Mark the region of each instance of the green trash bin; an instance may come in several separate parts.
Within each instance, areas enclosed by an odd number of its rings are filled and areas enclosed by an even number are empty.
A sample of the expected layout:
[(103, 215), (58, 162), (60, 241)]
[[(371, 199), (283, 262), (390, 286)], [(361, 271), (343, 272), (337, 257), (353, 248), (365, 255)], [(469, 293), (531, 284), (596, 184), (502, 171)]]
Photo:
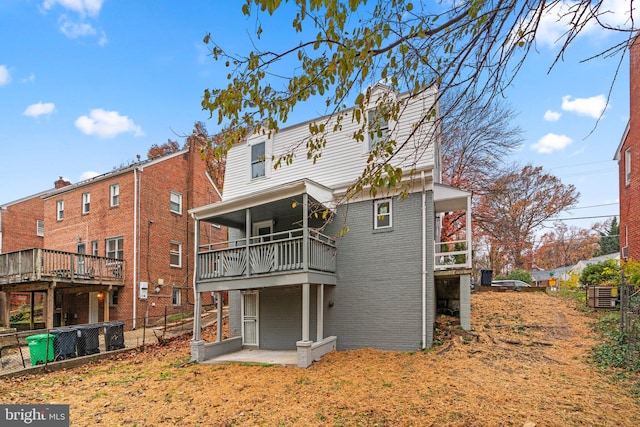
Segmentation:
[(54, 360), (54, 344), (55, 334), (38, 334), (26, 337), (29, 349), (31, 362), (32, 366), (46, 363), (46, 361), (51, 362)]

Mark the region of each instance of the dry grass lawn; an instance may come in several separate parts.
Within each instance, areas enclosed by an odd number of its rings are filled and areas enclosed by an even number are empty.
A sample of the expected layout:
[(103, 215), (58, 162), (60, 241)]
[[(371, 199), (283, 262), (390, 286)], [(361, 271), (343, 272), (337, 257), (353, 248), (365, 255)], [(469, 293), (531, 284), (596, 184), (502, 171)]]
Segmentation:
[(307, 369), (268, 366), (202, 365), (185, 364), (189, 357), (189, 339), (175, 341), (142, 353), (134, 352), (72, 370), (0, 381), (1, 403), (57, 403), (70, 405), (71, 424), (81, 426), (237, 426), (636, 426), (640, 425), (640, 404), (630, 392), (630, 382), (617, 382), (585, 361), (594, 342), (590, 316), (577, 310), (572, 302), (541, 293), (505, 293), (483, 292), (472, 295), (473, 333), (465, 333), (454, 326), (449, 318), (439, 318), (437, 334), (442, 344), (427, 352), (403, 353), (366, 349), (331, 353)]

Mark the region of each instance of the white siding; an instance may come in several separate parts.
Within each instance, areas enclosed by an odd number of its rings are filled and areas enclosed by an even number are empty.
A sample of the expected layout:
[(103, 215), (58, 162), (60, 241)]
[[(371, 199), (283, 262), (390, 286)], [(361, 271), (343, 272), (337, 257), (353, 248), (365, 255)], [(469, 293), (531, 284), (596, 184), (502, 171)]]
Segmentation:
[[(271, 158), (273, 154), (276, 158), (309, 135), (309, 122), (296, 125), (283, 129), (266, 143), (266, 177), (251, 180), (250, 174), (250, 160), (251, 150), (249, 144), (267, 138), (255, 135), (249, 139), (249, 143), (236, 145), (228, 152), (223, 201), (304, 178), (309, 179), (330, 188), (335, 188), (353, 183), (360, 175), (366, 166), (368, 154), (365, 147), (368, 141), (358, 142), (353, 139), (353, 135), (360, 125), (351, 121), (349, 111), (342, 124), (342, 130), (337, 133), (329, 132), (326, 138), (326, 146), (316, 164), (307, 159), (304, 141), (295, 151), (296, 155), (291, 165), (284, 164), (277, 169), (273, 169)], [(419, 170), (430, 170), (434, 168), (434, 150), (432, 136), (434, 126), (431, 121), (419, 127), (406, 145), (393, 162), (396, 166), (401, 165), (407, 172), (412, 168)], [(401, 114), (398, 124), (390, 123), (390, 129), (398, 142), (404, 141), (427, 113), (432, 105), (436, 89), (426, 91), (422, 97), (411, 101)], [(333, 129), (333, 124), (328, 124), (325, 129)]]

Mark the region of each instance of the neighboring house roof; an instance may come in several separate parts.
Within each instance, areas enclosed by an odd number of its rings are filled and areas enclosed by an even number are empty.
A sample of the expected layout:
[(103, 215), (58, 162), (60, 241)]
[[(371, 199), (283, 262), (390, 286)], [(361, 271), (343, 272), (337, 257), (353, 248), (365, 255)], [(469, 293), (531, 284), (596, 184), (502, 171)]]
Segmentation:
[(10, 206), (21, 203), (34, 198), (43, 197), (52, 192), (56, 189), (54, 188), (52, 189), (47, 190), (28, 196), (12, 201), (8, 202), (4, 204), (0, 204), (0, 209), (5, 209)]
[(133, 163), (130, 165), (120, 168), (114, 170), (61, 188), (53, 190), (43, 196), (44, 199), (61, 194), (92, 183), (130, 172), (139, 168), (152, 165), (186, 153), (190, 150), (187, 148), (170, 154), (163, 156), (145, 160)]
[(571, 268), (570, 273), (581, 273), (582, 271), (587, 265), (600, 263), (612, 259), (620, 259), (620, 252), (614, 253), (592, 258), (588, 260), (581, 260)]
[(530, 272), (534, 281), (539, 282), (547, 280), (551, 278), (560, 278), (563, 273), (574, 274), (579, 274), (587, 265), (600, 263), (601, 262), (612, 259), (620, 259), (620, 255), (618, 252), (609, 254), (596, 257), (586, 260), (582, 260), (573, 265), (555, 268), (551, 270), (535, 270)]

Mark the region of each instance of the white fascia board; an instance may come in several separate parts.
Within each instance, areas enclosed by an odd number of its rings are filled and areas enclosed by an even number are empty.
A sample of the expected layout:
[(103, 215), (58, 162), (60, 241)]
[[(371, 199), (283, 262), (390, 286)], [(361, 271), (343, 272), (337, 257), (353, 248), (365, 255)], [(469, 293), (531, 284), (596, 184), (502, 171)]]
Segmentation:
[(309, 180), (301, 180), (272, 188), (267, 190), (249, 194), (232, 199), (196, 208), (189, 210), (189, 213), (196, 219), (200, 220), (233, 212), (269, 203), (307, 193), (315, 200), (330, 208), (333, 208), (333, 192), (329, 189), (314, 182)]
[(472, 196), (471, 192), (466, 191), (444, 184), (434, 184), (434, 200), (436, 212), (448, 212), (460, 210), (465, 210), (469, 209), (468, 200)]
[(624, 144), (628, 135), (630, 128), (630, 121), (628, 121), (627, 124), (615, 153), (613, 160), (618, 161), (620, 161), (622, 157), (621, 155), (621, 151)]

